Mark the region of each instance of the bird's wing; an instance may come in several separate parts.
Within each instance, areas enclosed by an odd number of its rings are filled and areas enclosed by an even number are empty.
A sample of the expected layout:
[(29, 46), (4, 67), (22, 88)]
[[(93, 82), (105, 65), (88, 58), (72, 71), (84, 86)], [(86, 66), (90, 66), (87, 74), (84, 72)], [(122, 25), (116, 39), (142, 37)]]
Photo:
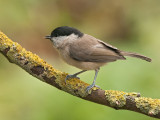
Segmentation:
[(77, 40), (75, 41), (77, 42), (73, 42), (72, 46), (69, 47), (70, 56), (74, 59), (78, 61), (87, 62), (109, 62), (116, 61), (118, 59), (125, 59), (124, 56), (121, 55), (118, 51), (118, 49), (93, 37), (86, 34), (83, 37)]

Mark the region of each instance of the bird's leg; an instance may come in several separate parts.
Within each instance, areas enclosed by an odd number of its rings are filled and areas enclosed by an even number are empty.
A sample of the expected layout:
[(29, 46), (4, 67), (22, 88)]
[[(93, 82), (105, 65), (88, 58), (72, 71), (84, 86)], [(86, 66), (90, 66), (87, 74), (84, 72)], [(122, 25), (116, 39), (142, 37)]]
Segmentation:
[(67, 79), (68, 80), (70, 78), (78, 78), (78, 79), (80, 78), (76, 76), (86, 71), (88, 70), (83, 70), (81, 71), (76, 73), (72, 75), (67, 75), (65, 79), (65, 83)]
[(92, 88), (96, 86), (97, 87), (95, 84), (96, 79), (99, 71), (99, 68), (95, 70), (95, 76), (92, 84), (87, 87), (86, 90), (88, 92), (89, 94), (89, 92)]

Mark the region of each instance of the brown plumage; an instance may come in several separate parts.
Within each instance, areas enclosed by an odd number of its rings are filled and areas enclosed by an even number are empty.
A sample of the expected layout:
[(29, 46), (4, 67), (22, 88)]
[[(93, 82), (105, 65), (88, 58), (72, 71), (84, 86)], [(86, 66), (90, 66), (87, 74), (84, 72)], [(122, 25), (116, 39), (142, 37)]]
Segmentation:
[(70, 78), (77, 77), (77, 75), (88, 70), (95, 70), (95, 75), (94, 80), (92, 84), (86, 88), (86, 91), (88, 91), (93, 87), (95, 86), (95, 83), (98, 72), (100, 67), (104, 65), (109, 62), (112, 62), (118, 60), (124, 60), (126, 59), (125, 56), (129, 56), (142, 59), (143, 60), (147, 60), (145, 61), (151, 62), (151, 59), (145, 56), (135, 53), (128, 52), (122, 51), (111, 45), (93, 37), (89, 35), (83, 33), (76, 29), (71, 27), (63, 26), (64, 27), (59, 27), (52, 31), (51, 36), (46, 36), (46, 38), (51, 40), (52, 41), (54, 46), (58, 51), (63, 60), (67, 63), (78, 68), (82, 69), (82, 71), (74, 74), (72, 75), (68, 75), (65, 80), (65, 81)]
[[(104, 42), (89, 35), (85, 34), (84, 34), (83, 38), (82, 38), (75, 40), (72, 41), (72, 44), (68, 44), (70, 45), (64, 47), (60, 54), (62, 53), (63, 55), (64, 51), (63, 50), (68, 51), (67, 56), (65, 53), (64, 57), (62, 54), (62, 57), (65, 61), (71, 65), (72, 65), (84, 70), (93, 70), (97, 69), (106, 63), (111, 62), (118, 60), (123, 60), (127, 59), (123, 56), (129, 56), (139, 58), (150, 62), (152, 60), (149, 58), (135, 53), (125, 52), (118, 49)], [(68, 60), (68, 58), (74, 59), (72, 60)], [(91, 67), (90, 65), (91, 63)]]

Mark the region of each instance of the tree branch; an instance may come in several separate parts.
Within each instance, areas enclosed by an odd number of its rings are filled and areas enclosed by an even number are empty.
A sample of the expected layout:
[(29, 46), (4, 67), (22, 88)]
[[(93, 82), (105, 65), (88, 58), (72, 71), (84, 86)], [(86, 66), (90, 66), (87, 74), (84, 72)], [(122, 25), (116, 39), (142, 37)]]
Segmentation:
[(91, 93), (86, 93), (86, 88), (89, 84), (86, 83), (78, 79), (74, 78), (70, 80), (68, 80), (66, 84), (64, 81), (67, 74), (67, 73), (62, 72), (55, 69), (35, 54), (31, 53), (32, 52), (27, 51), (23, 48), (18, 43), (14, 42), (1, 32), (0, 33), (0, 52), (12, 63), (16, 64), (22, 68), (27, 72), (33, 76), (44, 82), (45, 82), (59, 89), (81, 98), (87, 100), (104, 105), (117, 109), (124, 109), (134, 111), (145, 114), (146, 115), (157, 118), (160, 118), (160, 99), (155, 99), (142, 97), (141, 98), (139, 93), (133, 93), (135, 92), (128, 93), (121, 91), (107, 90), (103, 90), (96, 87), (93, 88), (90, 92)]

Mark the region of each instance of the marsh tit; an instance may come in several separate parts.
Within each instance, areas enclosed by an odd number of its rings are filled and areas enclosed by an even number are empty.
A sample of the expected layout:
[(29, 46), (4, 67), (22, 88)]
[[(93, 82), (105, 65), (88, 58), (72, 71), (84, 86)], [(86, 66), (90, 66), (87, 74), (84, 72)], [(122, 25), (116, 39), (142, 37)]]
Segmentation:
[(90, 35), (83, 33), (77, 29), (72, 27), (64, 26), (54, 29), (51, 33), (51, 35), (45, 37), (46, 39), (50, 39), (54, 46), (58, 51), (63, 60), (70, 65), (74, 66), (80, 69), (82, 69), (83, 70), (79, 72), (72, 75), (68, 75), (65, 80), (65, 82), (70, 78), (79, 78), (76, 76), (88, 70), (95, 70), (95, 74), (94, 79), (92, 84), (86, 88), (86, 90), (87, 92), (91, 90), (95, 85), (96, 78), (99, 70), (101, 66), (105, 65), (107, 63), (112, 62), (118, 60), (123, 60), (127, 59), (123, 56), (129, 56), (139, 58), (146, 61), (151, 62), (151, 59), (145, 56), (135, 53), (122, 51), (113, 46), (94, 37)]

